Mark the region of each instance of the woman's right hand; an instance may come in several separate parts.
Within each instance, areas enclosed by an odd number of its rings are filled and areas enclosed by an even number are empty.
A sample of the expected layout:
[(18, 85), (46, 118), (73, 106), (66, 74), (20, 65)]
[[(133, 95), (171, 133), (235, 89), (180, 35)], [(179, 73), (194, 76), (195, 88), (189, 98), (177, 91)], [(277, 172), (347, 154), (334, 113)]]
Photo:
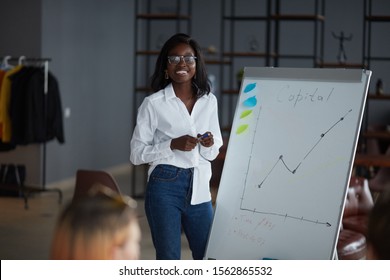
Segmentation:
[(178, 138), (172, 139), (171, 144), (170, 146), (172, 150), (176, 149), (177, 150), (185, 151), (189, 151), (193, 150), (196, 146), (198, 142), (198, 140), (196, 137), (188, 136), (190, 135), (185, 135)]

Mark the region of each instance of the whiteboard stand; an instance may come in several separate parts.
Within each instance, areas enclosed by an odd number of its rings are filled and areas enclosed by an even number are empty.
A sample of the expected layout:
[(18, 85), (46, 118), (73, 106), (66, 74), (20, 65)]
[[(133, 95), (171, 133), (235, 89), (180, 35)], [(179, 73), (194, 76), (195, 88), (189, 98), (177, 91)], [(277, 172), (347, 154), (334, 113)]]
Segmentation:
[(337, 258), (336, 248), (339, 229), (362, 121), (366, 98), (372, 71), (357, 69), (290, 68), (246, 67), (236, 107), (227, 151), (216, 202), (216, 208), (204, 259), (325, 259), (329, 260)]

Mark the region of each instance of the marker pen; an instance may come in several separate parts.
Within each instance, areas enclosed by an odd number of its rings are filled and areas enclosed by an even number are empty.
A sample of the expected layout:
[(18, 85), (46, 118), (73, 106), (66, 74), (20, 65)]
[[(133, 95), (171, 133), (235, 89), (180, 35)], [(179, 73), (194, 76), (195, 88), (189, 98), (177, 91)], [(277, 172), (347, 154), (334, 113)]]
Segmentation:
[(199, 140), (203, 139), (209, 136), (209, 133), (206, 133), (202, 135), (197, 138)]

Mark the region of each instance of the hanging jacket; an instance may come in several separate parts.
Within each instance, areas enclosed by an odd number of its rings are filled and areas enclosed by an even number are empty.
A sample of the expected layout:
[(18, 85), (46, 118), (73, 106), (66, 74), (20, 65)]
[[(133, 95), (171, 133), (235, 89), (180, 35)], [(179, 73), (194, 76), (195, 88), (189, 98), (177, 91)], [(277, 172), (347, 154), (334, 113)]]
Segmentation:
[(18, 145), (23, 144), (27, 144), (25, 135), (26, 127), (26, 121), (28, 113), (27, 110), (27, 101), (26, 94), (27, 92), (29, 79), (35, 71), (35, 67), (30, 66), (26, 66), (16, 73), (10, 76), (11, 84), (11, 95), (9, 111), (12, 124), (11, 143)]
[(10, 108), (10, 114), (16, 125), (14, 143), (21, 144), (40, 143), (56, 139), (61, 143), (64, 143), (64, 138), (62, 112), (62, 108), (58, 83), (56, 78), (49, 71), (48, 78), (48, 91), (46, 95), (44, 92), (44, 70), (40, 67), (33, 67), (33, 69), (23, 75), (14, 77), (19, 85), (12, 94), (15, 98)]

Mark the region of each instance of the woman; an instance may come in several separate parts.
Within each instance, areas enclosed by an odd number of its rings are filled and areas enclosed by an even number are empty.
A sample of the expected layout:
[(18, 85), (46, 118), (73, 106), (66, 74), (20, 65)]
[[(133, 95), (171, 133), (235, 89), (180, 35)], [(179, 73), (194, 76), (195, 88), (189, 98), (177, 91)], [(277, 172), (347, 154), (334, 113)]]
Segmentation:
[(204, 62), (199, 44), (188, 35), (179, 33), (169, 38), (162, 48), (157, 60), (151, 84), (155, 93), (145, 98), (138, 111), (137, 122), (131, 142), (131, 150), (130, 159), (133, 164), (149, 164), (148, 179), (145, 201), (145, 210), (151, 231), (157, 259), (181, 259), (181, 229), (184, 230), (194, 259), (203, 259), (213, 214), (209, 184), (211, 176), (211, 161), (216, 158), (222, 145), (222, 140), (218, 118), (217, 98), (210, 91), (210, 84), (208, 80)]
[(104, 260), (115, 259), (120, 260), (139, 259), (141, 233), (135, 210), (136, 202), (129, 197), (117, 194), (107, 187), (97, 186), (90, 195), (86, 196), (71, 203), (64, 209), (59, 218), (55, 230), (51, 248), (50, 259), (75, 260)]

